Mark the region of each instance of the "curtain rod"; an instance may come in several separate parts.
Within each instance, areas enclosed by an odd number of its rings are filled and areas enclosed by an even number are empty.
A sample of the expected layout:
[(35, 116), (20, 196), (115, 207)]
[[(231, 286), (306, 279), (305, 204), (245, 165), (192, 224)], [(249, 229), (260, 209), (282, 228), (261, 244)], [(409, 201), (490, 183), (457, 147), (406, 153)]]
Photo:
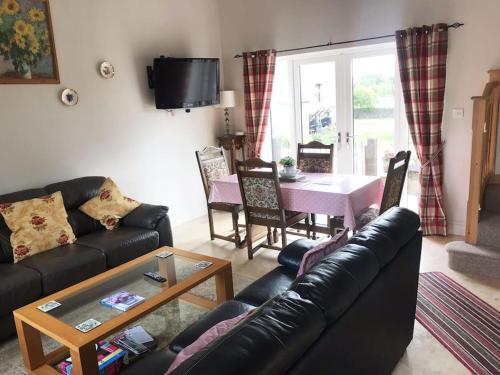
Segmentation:
[[(276, 53), (289, 52), (297, 51), (302, 50), (313, 49), (323, 47), (327, 47), (332, 46), (352, 43), (372, 40), (381, 39), (392, 37), (394, 37), (394, 34), (387, 34), (389, 35), (384, 35), (364, 38), (352, 40), (337, 42), (329, 42), (325, 44), (314, 45), (310, 46), (295, 48), (281, 50), (277, 50)], [(456, 29), (460, 27), (464, 26), (464, 23), (455, 22), (455, 23), (447, 25), (447, 28), (452, 28)], [(242, 54), (238, 54), (233, 57), (236, 58), (240, 58), (244, 56)]]

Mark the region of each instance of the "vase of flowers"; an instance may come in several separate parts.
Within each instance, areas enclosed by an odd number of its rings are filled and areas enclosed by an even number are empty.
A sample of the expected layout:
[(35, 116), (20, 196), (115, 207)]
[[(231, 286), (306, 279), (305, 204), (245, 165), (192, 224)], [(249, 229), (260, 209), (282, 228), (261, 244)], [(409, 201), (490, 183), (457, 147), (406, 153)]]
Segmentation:
[(23, 63), (21, 67), (21, 71), (20, 72), (22, 75), (24, 79), (32, 79), (31, 67), (28, 64), (24, 63)]
[(5, 62), (10, 62), (17, 76), (27, 79), (32, 79), (32, 69), (36, 67), (44, 57), (50, 55), (50, 48), (48, 30), (45, 13), (37, 4), (29, 2), (25, 4), (30, 4), (27, 9), (22, 9), (19, 1), (15, 0), (2, 0), (0, 7), (0, 55)]
[(296, 160), (289, 156), (286, 157), (281, 159), (279, 163), (283, 166), (282, 175), (285, 177), (295, 177), (297, 173), (296, 164)]

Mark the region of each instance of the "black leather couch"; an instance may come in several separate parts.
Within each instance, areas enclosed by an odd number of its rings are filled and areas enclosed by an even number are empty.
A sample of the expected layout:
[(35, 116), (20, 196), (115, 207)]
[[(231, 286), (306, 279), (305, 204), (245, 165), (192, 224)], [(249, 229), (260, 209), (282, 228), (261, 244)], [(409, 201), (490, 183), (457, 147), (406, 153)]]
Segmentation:
[(181, 349), (192, 343), (199, 335), (218, 322), (231, 318), (251, 309), (256, 310), (235, 327), (179, 366), (172, 374), (208, 375), (303, 374), (390, 374), (412, 339), (414, 324), (422, 238), (419, 219), (415, 213), (402, 208), (395, 208), (386, 212), (351, 238), (348, 244), (321, 261), (306, 273), (295, 278), (303, 254), (315, 244), (309, 240), (299, 240), (292, 243), (280, 253), (278, 260), (281, 265), (246, 288), (231, 301), (223, 304), (189, 327), (173, 340), (169, 349), (150, 354), (125, 370), (123, 374), (163, 374)]
[(10, 203), (34, 198), (61, 191), (68, 215), (68, 219), (77, 238), (76, 243), (56, 248), (33, 256), (14, 264), (12, 250), (10, 243), (10, 232), (0, 214), (0, 340), (15, 333), (12, 311), (35, 300), (63, 289), (144, 254), (161, 246), (172, 246), (172, 236), (167, 207), (143, 204), (121, 220), (120, 227), (112, 231), (106, 231), (101, 224), (78, 210), (79, 206), (96, 195), (105, 178), (101, 177), (85, 177), (63, 182), (55, 183), (42, 188), (21, 191), (0, 196), (0, 203)]

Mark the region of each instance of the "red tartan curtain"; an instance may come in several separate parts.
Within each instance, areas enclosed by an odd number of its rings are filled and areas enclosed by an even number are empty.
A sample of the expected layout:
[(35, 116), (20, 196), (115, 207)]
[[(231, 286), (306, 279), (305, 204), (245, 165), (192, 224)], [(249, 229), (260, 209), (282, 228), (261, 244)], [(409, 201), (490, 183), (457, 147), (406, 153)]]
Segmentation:
[(244, 69), (244, 85), (245, 107), (248, 148), (248, 153), (250, 158), (260, 157), (268, 122), (275, 69), (276, 53), (274, 50), (262, 50), (264, 51), (248, 52), (243, 53)]
[(422, 230), (424, 235), (446, 235), (446, 218), (443, 207), (442, 191), (443, 181), (443, 161), (442, 152), (444, 143), (441, 138), (441, 128), (444, 102), (448, 33), (446, 24), (435, 25), (396, 31), (396, 37), (400, 75), (402, 85), (408, 123), (415, 148), (421, 164), (419, 206)]

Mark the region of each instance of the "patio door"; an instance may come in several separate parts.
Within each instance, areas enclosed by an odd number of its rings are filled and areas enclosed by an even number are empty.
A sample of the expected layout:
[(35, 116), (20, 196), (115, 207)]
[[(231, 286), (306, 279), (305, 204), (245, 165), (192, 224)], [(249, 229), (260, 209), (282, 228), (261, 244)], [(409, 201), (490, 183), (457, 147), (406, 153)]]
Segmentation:
[(295, 118), (295, 131), (299, 142), (306, 143), (313, 141), (319, 141), (325, 144), (334, 144), (334, 172), (347, 174), (351, 172), (352, 168), (350, 155), (347, 149), (341, 147), (342, 134), (348, 131), (344, 107), (344, 89), (346, 76), (343, 74), (345, 62), (340, 56), (327, 56), (318, 58), (298, 59), (293, 62), (294, 82), (298, 83), (294, 99), (297, 110)]
[[(313, 140), (334, 144), (334, 173), (382, 176), (386, 174), (389, 160), (397, 151), (409, 148), (408, 128), (406, 122), (399, 79), (395, 43), (380, 45), (354, 48), (295, 56), (278, 57), (275, 78), (275, 83), (271, 107), (271, 129), (268, 156), (278, 161), (283, 157), (289, 155), (295, 157), (297, 142), (306, 143)], [(418, 161), (412, 157), (413, 168), (418, 172)]]

